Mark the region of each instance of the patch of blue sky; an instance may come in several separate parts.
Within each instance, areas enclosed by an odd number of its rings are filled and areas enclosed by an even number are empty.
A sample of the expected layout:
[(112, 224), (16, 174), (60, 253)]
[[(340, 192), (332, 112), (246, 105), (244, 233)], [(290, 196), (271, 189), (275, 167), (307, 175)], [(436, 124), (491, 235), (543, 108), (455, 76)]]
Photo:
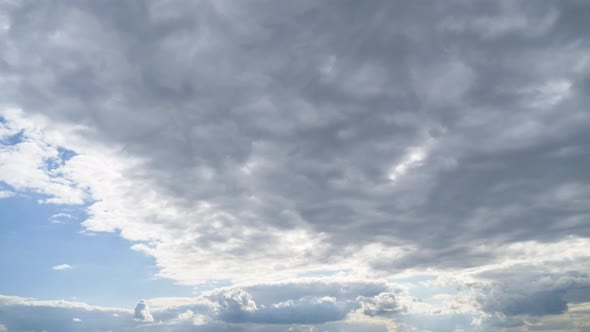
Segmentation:
[(58, 147), (57, 150), (59, 154), (59, 157), (62, 162), (66, 162), (75, 156), (79, 154), (74, 151), (63, 147)]
[(13, 135), (7, 136), (0, 140), (0, 145), (10, 146), (11, 145), (15, 145), (24, 141), (24, 130), (22, 130), (17, 133)]
[(475, 332), (478, 331), (489, 331), (489, 325), (486, 330), (482, 327), (472, 324), (474, 316), (470, 314), (436, 315), (413, 315), (404, 315), (403, 319), (404, 323), (408, 323), (416, 329), (414, 330), (423, 331), (462, 331), (467, 330)]
[(0, 181), (0, 191), (3, 190), (7, 190), (12, 191), (13, 189), (12, 187), (3, 181)]
[(45, 166), (47, 170), (53, 170), (59, 167), (64, 165), (66, 162), (78, 154), (75, 151), (67, 149), (62, 147), (58, 147), (57, 149), (58, 153), (58, 157), (56, 158), (50, 158), (46, 160), (45, 161)]
[(297, 278), (324, 277), (330, 277), (340, 275), (346, 275), (346, 274), (351, 272), (351, 270), (345, 269), (339, 269), (337, 270), (316, 270), (303, 272), (296, 275)]
[(217, 288), (228, 287), (232, 285), (232, 282), (229, 280), (211, 280), (193, 287), (193, 294), (195, 295), (199, 295), (205, 292), (213, 290)]
[[(172, 281), (153, 278), (156, 271), (153, 259), (130, 249), (131, 243), (112, 233), (98, 233), (92, 236), (81, 233), (82, 229), (79, 223), (86, 217), (83, 207), (76, 207), (37, 203), (39, 195), (21, 195), (0, 200), (0, 252), (4, 253), (0, 258), (0, 294), (47, 299), (58, 299), (82, 301), (96, 305), (131, 307), (136, 304), (138, 299), (165, 296), (193, 296), (193, 287), (175, 285)], [(51, 222), (51, 215), (66, 213), (75, 217), (75, 221), (57, 225)], [(53, 270), (52, 266), (68, 264), (74, 268), (65, 270)]]

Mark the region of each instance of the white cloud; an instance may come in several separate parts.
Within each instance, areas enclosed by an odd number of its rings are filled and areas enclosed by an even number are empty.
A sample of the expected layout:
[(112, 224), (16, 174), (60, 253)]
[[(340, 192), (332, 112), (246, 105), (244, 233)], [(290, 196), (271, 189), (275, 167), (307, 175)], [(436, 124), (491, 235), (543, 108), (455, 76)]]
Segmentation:
[(71, 265), (67, 264), (61, 264), (59, 265), (53, 266), (52, 269), (55, 270), (61, 270), (72, 269), (73, 267)]
[[(19, 109), (3, 109), (0, 114), (6, 121), (6, 125), (23, 133), (21, 141), (11, 145), (0, 145), (0, 180), (19, 191), (33, 190), (47, 197), (39, 200), (44, 203), (65, 204), (83, 204), (87, 196), (84, 190), (78, 187), (72, 180), (60, 175), (60, 167), (63, 163), (57, 145), (51, 143), (45, 135), (42, 126), (38, 126), (39, 119), (35, 120), (27, 117)], [(55, 168), (50, 167), (48, 163), (55, 163)]]
[(47, 307), (67, 309), (81, 309), (87, 311), (99, 311), (104, 312), (113, 311), (119, 313), (131, 313), (132, 311), (128, 309), (94, 306), (81, 302), (76, 302), (61, 300), (39, 300), (14, 296), (0, 295), (0, 306), (13, 306), (36, 307)]
[(15, 193), (10, 191), (4, 191), (0, 190), (0, 199), (9, 198), (15, 196)]
[(154, 321), (154, 319), (150, 312), (149, 307), (145, 300), (141, 300), (137, 305), (135, 308), (134, 318), (137, 320), (141, 321), (150, 322)]
[(70, 214), (66, 213), (59, 213), (51, 215), (50, 219), (58, 219), (60, 218), (71, 219), (75, 218)]
[(389, 174), (389, 179), (395, 182), (407, 172), (411, 168), (420, 166), (427, 156), (427, 153), (425, 149), (421, 147), (416, 148), (412, 148), (408, 154), (403, 158), (401, 162), (392, 167)]

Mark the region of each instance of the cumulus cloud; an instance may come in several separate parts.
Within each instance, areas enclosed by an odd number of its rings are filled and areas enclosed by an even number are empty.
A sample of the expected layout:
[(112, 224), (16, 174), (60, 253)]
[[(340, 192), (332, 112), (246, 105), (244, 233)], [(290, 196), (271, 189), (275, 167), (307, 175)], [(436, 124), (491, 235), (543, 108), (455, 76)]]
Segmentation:
[(219, 291), (206, 297), (212, 302), (212, 308), (214, 317), (223, 321), (230, 322), (246, 322), (268, 324), (319, 324), (327, 322), (343, 320), (350, 311), (359, 305), (350, 300), (343, 299), (327, 296), (304, 296), (300, 298), (292, 299), (271, 304), (258, 306), (250, 293), (238, 288), (232, 288)]
[[(299, 283), (302, 288), (302, 292), (293, 292), (299, 286), (294, 282), (282, 284), (262, 284), (252, 285), (261, 299), (259, 304), (253, 295), (243, 289), (237, 288), (220, 288), (194, 298), (157, 298), (149, 300), (141, 300), (133, 311), (114, 308), (97, 307), (78, 302), (56, 301), (41, 301), (16, 297), (0, 296), (0, 319), (7, 322), (9, 328), (20, 329), (40, 329), (49, 324), (54, 329), (66, 331), (108, 329), (120, 331), (134, 330), (165, 331), (180, 331), (191, 329), (206, 331), (232, 330), (249, 331), (293, 331), (315, 329), (314, 325), (322, 326), (322, 330), (333, 331), (352, 331), (356, 329), (379, 330), (385, 323), (378, 321), (360, 321), (344, 322), (346, 316), (361, 305), (355, 300), (358, 296), (375, 294), (374, 286), (378, 284), (384, 289), (398, 289), (395, 285), (382, 282), (367, 282), (366, 287), (361, 287), (362, 281), (351, 281), (335, 280), (331, 282), (310, 279)], [(338, 288), (345, 290), (337, 295), (332, 292)], [(273, 299), (277, 295), (285, 300), (280, 301)], [(151, 310), (148, 306), (148, 302), (155, 304)], [(311, 295), (308, 289), (314, 289), (315, 294)], [(323, 288), (327, 283), (333, 287)], [(244, 327), (242, 323), (248, 323), (248, 327)]]
[[(539, 318), (547, 313), (557, 314), (562, 309), (553, 310), (550, 298), (534, 295), (542, 286), (549, 292), (559, 290), (564, 294), (576, 294), (580, 288), (587, 287), (587, 277), (570, 273), (543, 278), (526, 290), (520, 290), (519, 294), (530, 295), (538, 302), (518, 302), (527, 296), (512, 295), (517, 289), (498, 285), (491, 287), (493, 283), (464, 278), (436, 279), (431, 283), (456, 287), (460, 292), (436, 295), (436, 300), (426, 303), (410, 294), (406, 286), (380, 281), (347, 280), (340, 278), (313, 278), (279, 283), (275, 282), (245, 285), (241, 288), (220, 288), (194, 298), (158, 298), (140, 301), (134, 310), (90, 306), (83, 303), (60, 301), (41, 301), (14, 297), (0, 296), (0, 319), (8, 324), (8, 328), (20, 328), (37, 329), (48, 324), (62, 331), (109, 329), (117, 330), (176, 331), (190, 330), (207, 331), (296, 331), (300, 330), (345, 331), (387, 331), (425, 329), (436, 331), (444, 331), (461, 326), (466, 331), (528, 325), (534, 322), (542, 322)], [(575, 317), (576, 321), (583, 321), (587, 316), (582, 310), (588, 302), (581, 302), (565, 313), (570, 317)], [(567, 322), (550, 320), (551, 324), (567, 327)], [(525, 311), (509, 311), (521, 305)], [(548, 305), (542, 312), (537, 310), (544, 305)], [(154, 305), (148, 309), (148, 302)]]
[(405, 310), (399, 302), (395, 294), (391, 293), (384, 292), (370, 298), (362, 296), (357, 299), (361, 305), (364, 314), (369, 316), (390, 315), (396, 313), (401, 312)]
[(148, 322), (152, 322), (154, 319), (150, 312), (147, 302), (145, 300), (141, 300), (136, 306), (134, 310), (135, 310), (134, 317), (136, 320)]

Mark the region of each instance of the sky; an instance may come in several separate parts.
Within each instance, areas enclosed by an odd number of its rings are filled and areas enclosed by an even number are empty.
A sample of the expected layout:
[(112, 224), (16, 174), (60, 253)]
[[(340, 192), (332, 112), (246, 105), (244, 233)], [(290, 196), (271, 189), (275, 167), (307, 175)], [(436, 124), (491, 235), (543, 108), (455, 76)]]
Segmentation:
[(0, 6), (0, 332), (139, 331), (264, 331), (368, 332), (419, 331), (590, 331), (590, 40), (589, 1), (350, 1), (190, 0), (132, 1), (1, 1)]

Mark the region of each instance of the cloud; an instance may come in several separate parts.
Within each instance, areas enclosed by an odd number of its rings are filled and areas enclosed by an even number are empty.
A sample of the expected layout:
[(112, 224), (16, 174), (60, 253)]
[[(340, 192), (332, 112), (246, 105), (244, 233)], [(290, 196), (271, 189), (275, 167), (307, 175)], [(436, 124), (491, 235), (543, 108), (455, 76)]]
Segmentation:
[(4, 191), (0, 190), (0, 199), (13, 197), (15, 194), (14, 192), (8, 191)]
[[(576, 180), (585, 182), (583, 154), (554, 158), (547, 157), (564, 148), (580, 148), (585, 113), (578, 111), (585, 98), (579, 93), (584, 76), (583, 45), (571, 46), (558, 61), (548, 61), (554, 48), (538, 39), (555, 37), (563, 45), (582, 31), (566, 22), (571, 5), (513, 5), (441, 6), (436, 14), (417, 5), (403, 5), (393, 13), (389, 6), (377, 3), (353, 10), (347, 6), (291, 5), (293, 12), (340, 13), (328, 26), (308, 15), (308, 23), (275, 14), (283, 9), (253, 5), (191, 5), (180, 2), (176, 7), (146, 5), (144, 12), (130, 6), (119, 12), (107, 30), (100, 22), (111, 14), (106, 8), (89, 5), (65, 7), (61, 16), (52, 11), (44, 12), (48, 21), (61, 18), (42, 44), (16, 34), (30, 28), (42, 31), (39, 20), (20, 28), (17, 13), (6, 43), (17, 53), (34, 44), (48, 54), (50, 83), (30, 74), (29, 94), (9, 85), (12, 98), (29, 115), (42, 101), (42, 84), (49, 84), (57, 100), (86, 104), (85, 108), (56, 104), (44, 110), (46, 128), (59, 124), (72, 132), (70, 141), (30, 124), (26, 117), (6, 116), (6, 125), (17, 119), (27, 128), (21, 135), (38, 150), (53, 154), (61, 145), (79, 153), (58, 169), (67, 184), (51, 194), (56, 202), (90, 201), (89, 218), (82, 224), (91, 231), (120, 231), (121, 236), (134, 241), (154, 241), (148, 251), (161, 265), (160, 275), (191, 284), (205, 282), (210, 278), (189, 267), (207, 265), (217, 280), (245, 277), (238, 261), (242, 255), (261, 264), (255, 271), (291, 277), (306, 269), (347, 269), (367, 262), (370, 268), (394, 272), (415, 266), (462, 267), (493, 261), (495, 251), (477, 252), (480, 241), (502, 245), (529, 240), (557, 240), (566, 234), (581, 234), (583, 210), (562, 210), (555, 198), (540, 204), (541, 188), (554, 188)], [(278, 16), (290, 22), (339, 32), (314, 34), (315, 43), (305, 43), (299, 56), (318, 66), (302, 66), (290, 54), (288, 40), (308, 40), (305, 29), (292, 32), (270, 31), (261, 23)], [(361, 259), (347, 265), (347, 257), (375, 243), (387, 248), (417, 248), (386, 258), (390, 263)], [(129, 22), (146, 27), (142, 41), (155, 47), (149, 56), (135, 47), (117, 47), (140, 33), (122, 22)], [(109, 65), (102, 69), (87, 59), (95, 45), (114, 45), (101, 55)], [(259, 61), (259, 54), (242, 52), (236, 40), (251, 39), (270, 61)], [(11, 64), (16, 73), (37, 72), (32, 61), (14, 58)], [(349, 53), (348, 34), (365, 35), (363, 47)], [(227, 63), (226, 71), (212, 73), (195, 63)], [(259, 17), (235, 31), (235, 20), (252, 15)], [(32, 187), (43, 188), (53, 177), (40, 174)], [(167, 19), (180, 22), (166, 33), (159, 33)], [(475, 48), (496, 55), (493, 62), (485, 62)], [(18, 149), (26, 160), (48, 158)], [(519, 75), (521, 62), (539, 69)], [(58, 65), (63, 57), (74, 64), (69, 72)], [(131, 70), (122, 59), (136, 58), (137, 72)], [(236, 92), (232, 99), (216, 94), (223, 88)], [(200, 35), (199, 43), (188, 46), (187, 35)], [(71, 43), (81, 34), (94, 44)], [(370, 14), (380, 12), (396, 17), (386, 21)], [(202, 20), (189, 13), (199, 12), (217, 20)], [(535, 34), (524, 33), (528, 27), (545, 26)], [(555, 108), (570, 109), (556, 121)], [(279, 247), (274, 257), (256, 255)], [(398, 58), (388, 56), (391, 49), (403, 49)], [(227, 266), (211, 264), (221, 254)], [(199, 33), (195, 26), (208, 26), (209, 35)], [(354, 28), (347, 24), (352, 17), (363, 23)], [(299, 76), (311, 78), (308, 85), (300, 85)], [(568, 226), (558, 227), (557, 220), (570, 219)], [(213, 220), (205, 226), (187, 221)], [(492, 221), (485, 212), (500, 211)], [(161, 61), (167, 61), (166, 72), (159, 71)], [(180, 56), (176, 48), (191, 48)], [(575, 198), (584, 200), (586, 193), (579, 192)], [(109, 189), (103, 183), (118, 183)], [(12, 132), (22, 129), (10, 124)]]
[[(80, 302), (72, 302), (61, 300), (38, 300), (19, 297), (0, 295), (0, 320), (7, 331), (22, 331), (41, 330), (73, 331), (122, 330), (126, 330), (135, 325), (128, 323), (132, 321), (132, 311), (127, 309), (94, 306)], [(116, 313), (118, 317), (112, 315)]]
[(0, 114), (5, 121), (4, 126), (19, 133), (19, 137), (11, 144), (0, 144), (0, 169), (1, 173), (0, 180), (18, 191), (25, 192), (32, 191), (41, 194), (43, 198), (38, 200), (42, 203), (67, 204), (83, 204), (87, 196), (86, 192), (70, 179), (64, 177), (60, 170), (65, 160), (64, 150), (57, 146), (47, 142), (44, 132), (33, 119), (26, 118), (20, 110), (6, 107)]
[(443, 295), (438, 298), (444, 302), (444, 307), (453, 308), (464, 313), (470, 313), (474, 315), (474, 322), (484, 323), (490, 326), (522, 326), (539, 317), (565, 314), (568, 310), (570, 304), (587, 302), (590, 298), (588, 292), (590, 281), (588, 274), (572, 271), (550, 272), (530, 263), (508, 267), (497, 267), (477, 272), (471, 275), (459, 276), (450, 276), (437, 280), (434, 284), (451, 285), (459, 291), (456, 295)]
[(70, 214), (66, 213), (59, 213), (51, 215), (49, 219), (51, 223), (60, 224), (64, 224), (67, 222), (63, 221), (64, 219), (69, 220), (76, 218)]
[(361, 305), (364, 314), (369, 316), (388, 315), (394, 314), (405, 310), (401, 305), (398, 300), (395, 294), (391, 293), (384, 292), (370, 298), (362, 296), (357, 299)]
[[(166, 324), (184, 324), (191, 321), (193, 325), (209, 325), (215, 322), (227, 324), (240, 324), (244, 323), (274, 326), (286, 326), (327, 324), (346, 320), (347, 316), (361, 307), (360, 297), (377, 295), (383, 291), (398, 295), (402, 299), (411, 298), (400, 286), (382, 281), (354, 280), (344, 278), (299, 278), (282, 282), (258, 283), (215, 289), (195, 298), (158, 298), (148, 300), (152, 305), (151, 313), (155, 321), (160, 321)], [(366, 315), (365, 323), (378, 325), (384, 322), (374, 322)]]
[(73, 267), (71, 265), (67, 264), (60, 264), (62, 265), (57, 265), (52, 267), (53, 270), (61, 270), (72, 269)]
[[(194, 298), (158, 298), (140, 301), (134, 310), (99, 307), (77, 302), (57, 301), (41, 301), (16, 297), (0, 296), (0, 318), (9, 329), (24, 330), (47, 328), (66, 331), (92, 331), (110, 329), (120, 331), (136, 330), (157, 331), (181, 331), (189, 329), (200, 331), (295, 331), (299, 330), (354, 331), (360, 330), (383, 331), (426, 329), (435, 331), (452, 330), (460, 326), (466, 331), (475, 331), (527, 324), (542, 324), (538, 317), (547, 313), (535, 311), (546, 303), (550, 311), (552, 299), (533, 295), (542, 287), (549, 292), (560, 290), (564, 294), (578, 294), (581, 287), (587, 287), (587, 276), (570, 274), (542, 277), (536, 284), (524, 289), (515, 283), (513, 288), (493, 282), (474, 281), (466, 278), (436, 279), (432, 284), (454, 285), (460, 292), (436, 296), (436, 301), (428, 303), (411, 296), (408, 287), (382, 281), (368, 281), (344, 279), (340, 277), (299, 279), (285, 282), (276, 282), (245, 285), (241, 288), (233, 287), (216, 289)], [(581, 310), (589, 302), (580, 302), (564, 313), (582, 322), (586, 316)], [(508, 312), (520, 305), (518, 294), (524, 294), (520, 299), (527, 299), (526, 295), (531, 295), (539, 302), (524, 304), (525, 312)], [(548, 324), (566, 328), (568, 322), (549, 320)]]
[(233, 288), (215, 293), (207, 297), (213, 304), (214, 317), (223, 321), (235, 323), (242, 322), (247, 322), (269, 324), (317, 324), (326, 322), (343, 320), (346, 316), (356, 305), (352, 301), (340, 300), (333, 297), (326, 296), (322, 297), (304, 297), (294, 300), (289, 300), (271, 304), (266, 306), (262, 305), (258, 307), (251, 294), (238, 288)]
[(150, 311), (146, 301), (142, 300), (137, 304), (135, 308), (135, 312), (134, 317), (135, 319), (140, 321), (151, 322), (154, 320), (152, 314), (151, 316)]
[(88, 216), (81, 224), (88, 233), (112, 232), (131, 242), (130, 248), (154, 257), (158, 276), (188, 285), (222, 282), (240, 286), (217, 300), (218, 320), (261, 322), (261, 311), (276, 321), (302, 321), (300, 314), (311, 307), (333, 320), (361, 308), (376, 319), (393, 312), (408, 316), (421, 306), (379, 285), (360, 285), (367, 292), (347, 298), (330, 284), (267, 286), (300, 292), (297, 296), (261, 292), (262, 286), (241, 287), (250, 283), (272, 282), (320, 273), (371, 279), (424, 273), (468, 279), (457, 296), (451, 294), (439, 316), (455, 313), (463, 319), (499, 317), (522, 323), (527, 317), (566, 313), (575, 289), (585, 298), (589, 292), (578, 279), (572, 289), (553, 284), (531, 287), (546, 277), (588, 272), (590, 179), (588, 98), (589, 48), (585, 41), (588, 25), (581, 17), (588, 5), (579, 2), (539, 3), (522, 2), (425, 4), (377, 1), (363, 4), (300, 2), (281, 5), (265, 2), (241, 3), (179, 1), (118, 6), (87, 3), (55, 6), (18, 4), (3, 6), (1, 88), (4, 93), (0, 125), (0, 180), (10, 193), (35, 195), (42, 204), (76, 205)]
[[(6, 322), (9, 329), (20, 330), (49, 328), (64, 331), (92, 331), (110, 329), (120, 331), (142, 330), (153, 331), (182, 331), (188, 329), (202, 331), (279, 331), (291, 331), (315, 329), (311, 324), (322, 324), (324, 330), (333, 331), (354, 331), (354, 326), (373, 331), (375, 323), (341, 322), (351, 310), (359, 306), (343, 297), (315, 296), (294, 297), (288, 300), (266, 305), (256, 303), (251, 294), (239, 288), (224, 288), (212, 291), (206, 295), (195, 298), (160, 299), (140, 300), (134, 311), (122, 309), (90, 306), (84, 303), (61, 301), (40, 301), (16, 297), (0, 296), (0, 319)], [(156, 303), (155, 309), (150, 311), (147, 302)], [(266, 290), (268, 298), (276, 288), (272, 287)], [(354, 292), (345, 297), (353, 297), (360, 293)], [(340, 286), (347, 287), (347, 283), (335, 283)], [(258, 290), (260, 292), (264, 285), (259, 285)], [(287, 294), (292, 291), (288, 289), (282, 294)], [(241, 323), (249, 323), (245, 328)]]

